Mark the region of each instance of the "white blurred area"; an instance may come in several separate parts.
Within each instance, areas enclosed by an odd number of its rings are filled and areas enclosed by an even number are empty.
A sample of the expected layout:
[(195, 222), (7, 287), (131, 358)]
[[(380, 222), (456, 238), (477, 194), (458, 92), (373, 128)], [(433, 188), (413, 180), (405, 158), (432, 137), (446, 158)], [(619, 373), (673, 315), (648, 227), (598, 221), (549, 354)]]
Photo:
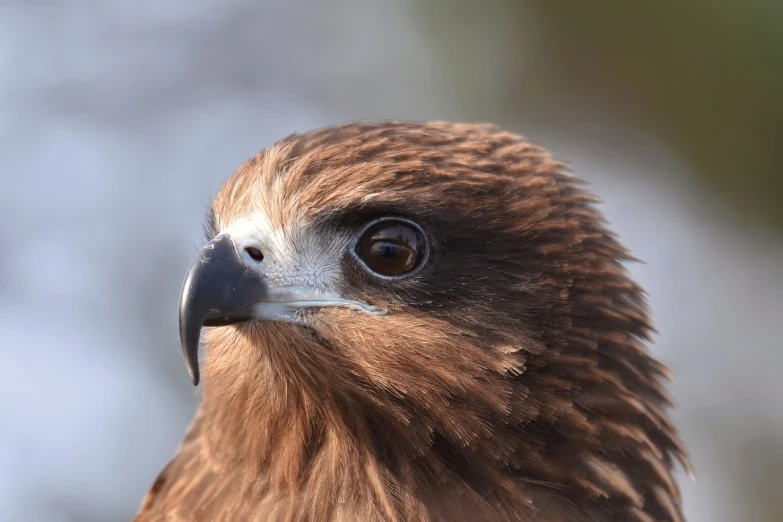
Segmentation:
[[(0, 0), (0, 367), (0, 521), (128, 521), (156, 475), (176, 449), (197, 402), (177, 345), (176, 308), (182, 277), (201, 240), (201, 222), (211, 196), (241, 162), (285, 135), (356, 119), (493, 119), (474, 106), (468, 113), (447, 94), (452, 90), (405, 2), (374, 4), (360, 0), (302, 1), (171, 0), (167, 1)], [(592, 184), (605, 202), (604, 210), (627, 246), (648, 264), (631, 265), (632, 274), (647, 288), (660, 334), (654, 352), (675, 370), (676, 419), (696, 466), (698, 481), (682, 479), (689, 522), (760, 521), (759, 499), (774, 500), (783, 490), (783, 349), (783, 246), (779, 238), (747, 227), (686, 179), (687, 165), (639, 131), (605, 120), (600, 133), (524, 121), (506, 113), (502, 124), (550, 148)], [(501, 64), (480, 69), (489, 76)]]

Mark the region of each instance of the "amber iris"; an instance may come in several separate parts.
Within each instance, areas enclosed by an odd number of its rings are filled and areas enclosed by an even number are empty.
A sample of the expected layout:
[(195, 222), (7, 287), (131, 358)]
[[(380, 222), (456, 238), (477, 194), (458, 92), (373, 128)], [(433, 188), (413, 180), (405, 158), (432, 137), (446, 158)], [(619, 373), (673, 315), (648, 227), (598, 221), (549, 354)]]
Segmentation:
[(420, 262), (424, 248), (424, 242), (417, 228), (405, 222), (389, 220), (377, 223), (369, 228), (362, 236), (359, 242), (357, 250), (358, 255), (371, 270), (383, 276), (400, 276), (410, 272), (416, 268)]

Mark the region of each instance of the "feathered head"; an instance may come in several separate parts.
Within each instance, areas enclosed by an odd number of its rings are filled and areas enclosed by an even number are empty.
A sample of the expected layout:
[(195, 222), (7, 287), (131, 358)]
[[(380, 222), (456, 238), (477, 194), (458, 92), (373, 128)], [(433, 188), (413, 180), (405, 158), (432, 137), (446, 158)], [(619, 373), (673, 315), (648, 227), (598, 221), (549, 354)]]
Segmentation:
[(299, 515), (355, 512), (360, 519), (441, 520), (572, 520), (679, 521), (679, 494), (671, 476), (672, 458), (684, 455), (665, 409), (670, 403), (661, 386), (668, 371), (645, 350), (651, 327), (642, 291), (622, 268), (629, 255), (608, 230), (591, 194), (544, 150), (494, 126), (441, 123), (357, 123), (286, 138), (245, 163), (223, 186), (212, 204), (208, 242), (190, 268), (181, 303), (181, 336), (193, 378), (199, 380), (198, 342), (202, 326), (216, 326), (205, 334), (204, 399), (199, 416), (205, 452), (243, 472), (243, 485), (262, 477), (267, 490), (295, 497)]

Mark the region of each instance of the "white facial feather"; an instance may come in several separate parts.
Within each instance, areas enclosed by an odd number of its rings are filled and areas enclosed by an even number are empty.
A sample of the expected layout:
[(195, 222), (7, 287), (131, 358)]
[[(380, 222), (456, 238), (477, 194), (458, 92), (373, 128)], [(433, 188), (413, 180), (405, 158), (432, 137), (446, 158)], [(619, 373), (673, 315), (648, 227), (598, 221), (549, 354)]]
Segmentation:
[[(347, 240), (338, 237), (326, 238), (315, 238), (315, 231), (308, 229), (302, 223), (292, 222), (285, 223), (284, 228), (272, 227), (268, 218), (264, 212), (257, 211), (230, 224), (223, 232), (231, 236), (239, 256), (246, 260), (250, 267), (263, 273), (270, 286), (281, 289), (300, 286), (323, 292), (336, 287), (341, 277), (340, 262), (342, 252)], [(245, 250), (252, 247), (256, 248), (262, 252), (264, 257), (262, 262), (254, 261)]]
[[(273, 319), (301, 323), (303, 319), (301, 309), (329, 306), (341, 306), (373, 314), (385, 314), (383, 310), (363, 302), (346, 299), (338, 291), (343, 281), (341, 261), (352, 242), (352, 238), (341, 234), (325, 234), (300, 221), (290, 221), (279, 227), (274, 226), (266, 213), (260, 209), (229, 224), (221, 233), (229, 235), (239, 256), (249, 268), (262, 274), (268, 285), (269, 295), (254, 307), (259, 319)], [(257, 248), (263, 255), (263, 260), (259, 262), (249, 255), (247, 248)]]

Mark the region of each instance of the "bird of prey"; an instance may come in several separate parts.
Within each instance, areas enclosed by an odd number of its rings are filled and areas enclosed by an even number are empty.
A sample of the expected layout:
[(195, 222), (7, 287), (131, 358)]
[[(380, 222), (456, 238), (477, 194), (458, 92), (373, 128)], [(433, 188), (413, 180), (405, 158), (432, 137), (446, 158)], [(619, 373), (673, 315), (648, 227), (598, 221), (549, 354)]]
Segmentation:
[(677, 460), (688, 469), (685, 452), (667, 412), (672, 403), (664, 389), (670, 372), (647, 352), (652, 329), (643, 290), (631, 279), (622, 264), (632, 258), (609, 229), (586, 187), (545, 150), (495, 126), (451, 123), (359, 122), (287, 137), (247, 161), (221, 188), (211, 204), (207, 242), (188, 269), (179, 309), (182, 348), (194, 383), (203, 382), (203, 399), (178, 453), (158, 476), (136, 516), (137, 521), (401, 521), (682, 522), (680, 495), (672, 473)]

